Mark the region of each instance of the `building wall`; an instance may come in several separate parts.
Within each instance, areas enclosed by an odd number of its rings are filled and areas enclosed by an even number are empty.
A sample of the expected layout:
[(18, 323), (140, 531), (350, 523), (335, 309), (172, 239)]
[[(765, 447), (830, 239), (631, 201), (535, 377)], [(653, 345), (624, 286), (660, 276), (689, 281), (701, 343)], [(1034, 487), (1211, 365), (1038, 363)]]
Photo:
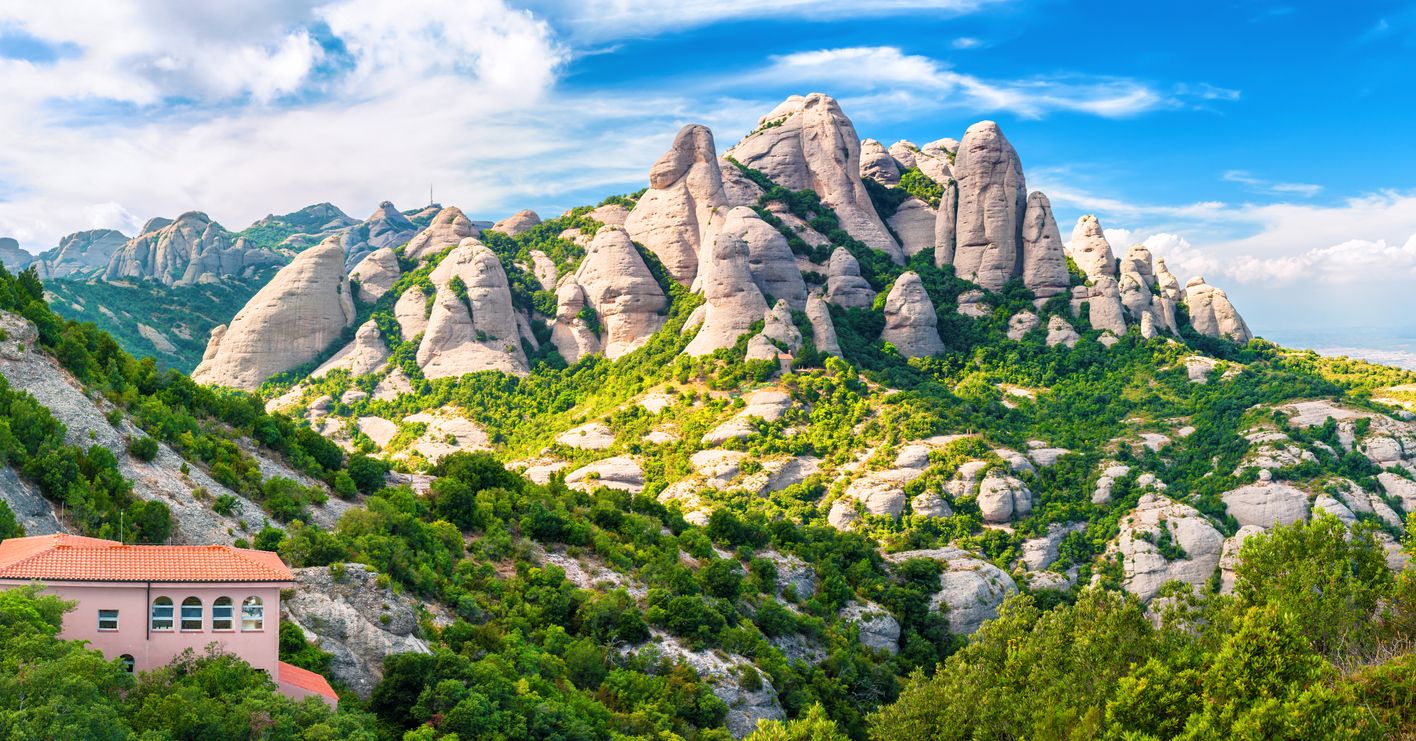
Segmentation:
[[(61, 638), (87, 641), (111, 660), (125, 654), (134, 656), (135, 671), (146, 671), (166, 665), (189, 647), (200, 656), (211, 642), (219, 644), (223, 651), (240, 657), (255, 668), (266, 671), (273, 679), (277, 678), (280, 587), (275, 584), (162, 583), (153, 585), (149, 594), (147, 583), (115, 583), (51, 582), (46, 584), (46, 592), (77, 603), (77, 607), (65, 615)], [(148, 631), (149, 601), (164, 596), (173, 601), (173, 629), (169, 631)], [(264, 605), (264, 625), (262, 631), (242, 631), (240, 605), (249, 596), (260, 597)], [(192, 595), (202, 600), (203, 626), (201, 631), (181, 631), (181, 602)], [(230, 597), (233, 603), (233, 631), (212, 630), (212, 606), (216, 598)], [(117, 631), (98, 631), (98, 613), (100, 609), (119, 609), (119, 627)]]

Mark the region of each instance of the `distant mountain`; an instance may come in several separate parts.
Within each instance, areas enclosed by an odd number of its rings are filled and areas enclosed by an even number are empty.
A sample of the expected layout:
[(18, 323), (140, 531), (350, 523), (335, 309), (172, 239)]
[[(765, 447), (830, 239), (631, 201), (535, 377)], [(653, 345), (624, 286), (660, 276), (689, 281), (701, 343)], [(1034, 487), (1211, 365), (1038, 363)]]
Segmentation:
[(329, 235), (360, 223), (328, 202), (308, 206), (297, 211), (281, 215), (271, 214), (257, 221), (237, 234), (257, 246), (271, 248), (287, 248), (297, 252), (308, 246), (319, 242)]
[(77, 232), (63, 237), (58, 246), (39, 255), (37, 260), (39, 276), (43, 279), (68, 278), (86, 279), (104, 274), (113, 255), (127, 243), (128, 238), (120, 232), (112, 229), (99, 229)]
[(103, 275), (104, 280), (153, 280), (169, 286), (186, 286), (211, 283), (234, 277), (250, 278), (263, 267), (283, 264), (289, 260), (286, 255), (257, 245), (230, 232), (201, 212), (194, 211), (183, 214), (169, 223), (149, 222), (149, 228), (158, 226), (130, 240), (114, 253)]
[(7, 270), (14, 272), (21, 270), (35, 260), (34, 255), (20, 248), (18, 241), (12, 238), (0, 238), (0, 264), (4, 265)]

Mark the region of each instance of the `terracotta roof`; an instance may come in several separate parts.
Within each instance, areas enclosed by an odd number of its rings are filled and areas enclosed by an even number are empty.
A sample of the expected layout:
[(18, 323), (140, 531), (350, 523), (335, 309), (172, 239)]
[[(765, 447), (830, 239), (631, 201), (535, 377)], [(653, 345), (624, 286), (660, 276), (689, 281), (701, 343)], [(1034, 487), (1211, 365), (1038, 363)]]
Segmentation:
[(293, 581), (293, 575), (276, 554), (221, 545), (192, 546), (127, 545), (113, 541), (62, 534), (8, 539), (0, 543), (0, 579), (100, 581), (219, 582), (248, 582)]
[(289, 685), (321, 695), (337, 702), (339, 698), (325, 677), (317, 673), (283, 662), (278, 662), (278, 684)]

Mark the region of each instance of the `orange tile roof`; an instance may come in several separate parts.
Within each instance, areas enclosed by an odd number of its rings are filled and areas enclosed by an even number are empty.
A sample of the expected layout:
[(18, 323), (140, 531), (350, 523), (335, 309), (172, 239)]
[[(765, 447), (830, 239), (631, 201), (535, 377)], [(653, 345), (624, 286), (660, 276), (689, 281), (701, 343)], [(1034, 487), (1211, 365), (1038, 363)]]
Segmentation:
[(278, 683), (290, 685), (307, 691), (316, 693), (333, 700), (338, 701), (338, 696), (325, 677), (317, 673), (283, 662), (278, 662)]
[(221, 545), (192, 546), (127, 545), (113, 541), (62, 534), (8, 539), (0, 543), (0, 579), (100, 581), (122, 582), (141, 581), (179, 582), (242, 582), (293, 581), (293, 575), (276, 554)]

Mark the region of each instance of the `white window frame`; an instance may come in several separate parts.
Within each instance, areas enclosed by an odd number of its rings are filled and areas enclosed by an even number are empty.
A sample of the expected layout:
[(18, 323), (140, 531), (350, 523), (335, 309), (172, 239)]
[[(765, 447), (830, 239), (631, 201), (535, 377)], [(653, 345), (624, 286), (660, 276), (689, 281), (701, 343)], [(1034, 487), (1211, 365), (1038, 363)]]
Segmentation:
[[(119, 630), (119, 609), (98, 609), (97, 631), (102, 632), (115, 632)], [(105, 614), (111, 613), (112, 627), (105, 627)]]
[(252, 596), (243, 600), (241, 607), (241, 632), (262, 632), (264, 628), (264, 602), (259, 596)]
[[(163, 596), (154, 599), (150, 606), (150, 630), (157, 632), (172, 632), (175, 628), (175, 607), (170, 597)], [(165, 617), (159, 617), (158, 609), (165, 611)], [(159, 625), (159, 620), (165, 620), (165, 627)], [(166, 604), (160, 604), (164, 599)]]
[[(235, 628), (235, 604), (231, 597), (222, 596), (213, 601), (211, 609), (211, 626), (213, 631), (226, 632), (233, 632)], [(225, 625), (221, 625), (224, 621)]]
[[(180, 607), (179, 618), (179, 625), (181, 632), (202, 632), (205, 626), (204, 624), (205, 616), (204, 605), (198, 597), (191, 596), (184, 599)], [(195, 618), (188, 618), (188, 609), (195, 609), (196, 613)], [(195, 620), (197, 627), (188, 627), (189, 620)], [(188, 604), (194, 600), (196, 604)]]

